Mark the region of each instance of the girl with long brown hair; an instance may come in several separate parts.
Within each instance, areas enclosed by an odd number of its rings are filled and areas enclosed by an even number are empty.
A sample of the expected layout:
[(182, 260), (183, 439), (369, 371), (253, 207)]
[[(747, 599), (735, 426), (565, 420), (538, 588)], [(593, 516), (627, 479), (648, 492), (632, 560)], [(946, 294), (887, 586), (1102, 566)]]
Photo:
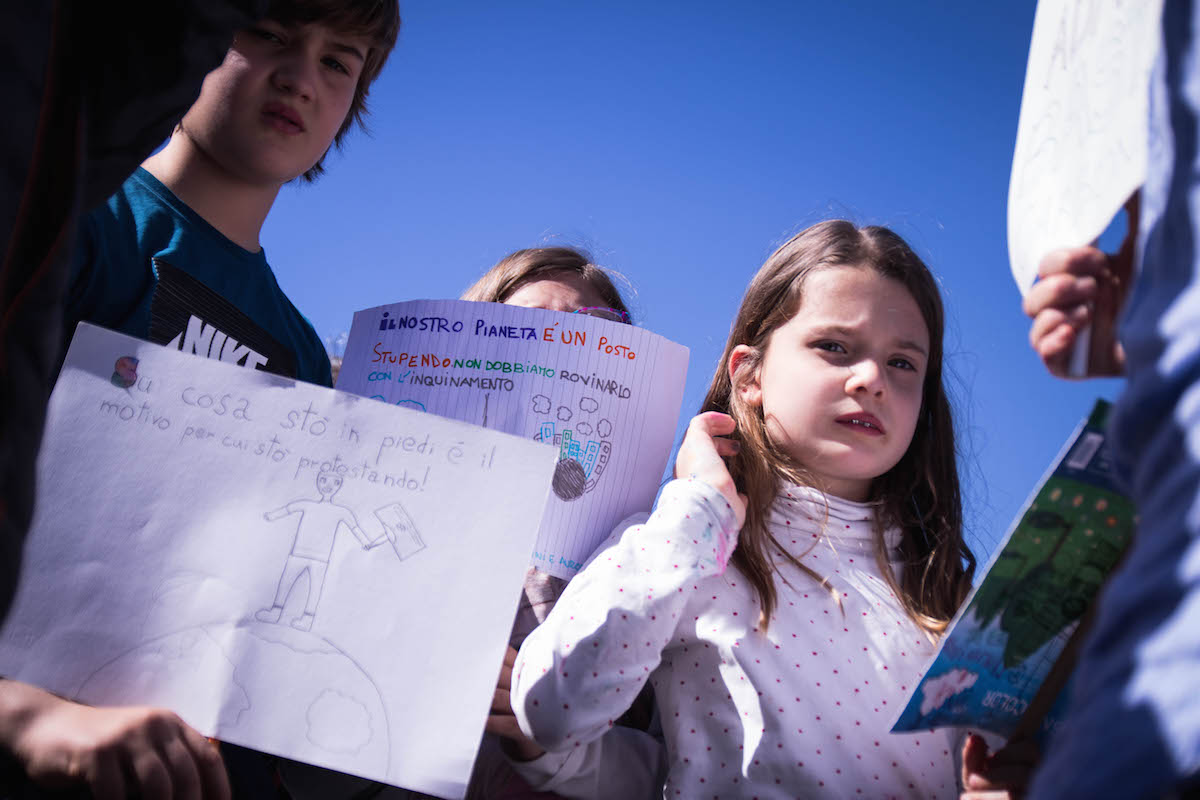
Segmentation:
[(567, 752), (601, 735), (648, 679), (653, 684), (665, 728), (669, 765), (664, 797), (957, 796), (949, 732), (891, 735), (887, 730), (970, 585), (974, 561), (963, 540), (952, 418), (942, 380), (943, 309), (935, 280), (910, 247), (889, 229), (828, 220), (799, 233), (770, 256), (747, 290), (705, 401), (680, 447), (675, 480), (664, 488), (653, 515), (625, 522), (567, 588), (551, 616), (523, 645), (514, 670), (512, 703), (523, 730), (550, 752)]

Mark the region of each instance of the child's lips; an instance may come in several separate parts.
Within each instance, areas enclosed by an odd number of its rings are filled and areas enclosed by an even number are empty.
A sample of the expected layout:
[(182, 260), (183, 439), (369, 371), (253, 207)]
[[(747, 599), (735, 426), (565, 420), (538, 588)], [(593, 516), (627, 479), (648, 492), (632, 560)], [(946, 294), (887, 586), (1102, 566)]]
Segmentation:
[(865, 412), (847, 414), (840, 416), (834, 421), (865, 435), (874, 436), (882, 436), (886, 432), (880, 421), (873, 415)]
[(295, 134), (303, 132), (305, 128), (300, 114), (294, 109), (280, 102), (270, 102), (263, 106), (262, 114), (267, 123), (276, 129), (284, 133)]

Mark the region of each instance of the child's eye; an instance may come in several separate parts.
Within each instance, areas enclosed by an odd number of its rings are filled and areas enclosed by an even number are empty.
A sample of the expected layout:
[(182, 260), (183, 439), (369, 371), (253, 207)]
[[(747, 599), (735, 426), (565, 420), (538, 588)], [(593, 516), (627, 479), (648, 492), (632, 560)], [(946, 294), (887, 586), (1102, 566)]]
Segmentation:
[(258, 39), (275, 44), (283, 44), (283, 40), (281, 36), (270, 30), (261, 28), (251, 28), (250, 33)]
[(335, 58), (331, 57), (324, 57), (323, 62), (326, 66), (335, 71), (346, 75), (350, 75), (350, 70), (341, 62)]
[(845, 348), (841, 343), (833, 341), (822, 341), (814, 344), (814, 347), (829, 352), (843, 354), (847, 352)]
[(912, 362), (907, 359), (899, 357), (889, 360), (889, 365), (902, 369), (912, 371), (916, 371), (916, 367)]

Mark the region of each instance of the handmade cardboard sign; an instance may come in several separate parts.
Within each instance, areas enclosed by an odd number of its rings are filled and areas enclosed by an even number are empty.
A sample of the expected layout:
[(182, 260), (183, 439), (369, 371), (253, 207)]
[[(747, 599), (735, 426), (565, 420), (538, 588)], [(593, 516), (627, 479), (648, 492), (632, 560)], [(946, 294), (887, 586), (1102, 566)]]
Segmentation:
[(396, 405), (469, 422), (549, 444), (558, 450), (552, 493), (530, 563), (563, 579), (573, 577), (594, 549), (624, 516), (651, 508), (669, 455), (682, 399), (688, 356), (688, 349), (642, 328), (585, 315), (469, 301), (425, 300), (378, 307), (355, 313), (337, 388)]
[(314, 764), (447, 797), (462, 797), (478, 745), (559, 451), (536, 442), (153, 345), (84, 324), (75, 337), (51, 401), (39, 468), (37, 516), (29, 536), (16, 602), (0, 633), (0, 673), (91, 704), (165, 705), (206, 735)]

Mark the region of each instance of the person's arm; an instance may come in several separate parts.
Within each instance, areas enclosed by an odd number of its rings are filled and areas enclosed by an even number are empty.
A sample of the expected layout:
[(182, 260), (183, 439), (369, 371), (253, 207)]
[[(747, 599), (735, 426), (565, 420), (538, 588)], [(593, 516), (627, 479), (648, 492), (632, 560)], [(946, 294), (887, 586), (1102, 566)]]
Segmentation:
[(745, 516), (745, 498), (738, 493), (722, 458), (736, 453), (737, 443), (723, 437), (735, 431), (733, 418), (713, 411), (693, 417), (677, 457), (675, 474), (686, 477), (665, 486), (654, 512), (644, 524), (624, 523), (594, 555), (569, 585), (548, 618), (524, 642), (513, 670), (511, 705), (522, 732), (547, 750), (560, 750), (598, 739), (632, 703), (670, 642), (683, 610), (703, 580), (723, 573)]
[(659, 798), (666, 774), (665, 750), (659, 729), (656, 734), (617, 725), (594, 741), (565, 751), (547, 752), (522, 732), (513, 713), (510, 698), (512, 668), (518, 652), (510, 646), (506, 654), (486, 727), (487, 731), (502, 737), (502, 749), (514, 771), (535, 791), (552, 793), (565, 798), (627, 797)]
[(615, 726), (599, 738), (586, 744), (563, 751), (547, 752), (535, 760), (523, 762), (510, 761), (514, 770), (536, 791), (549, 792), (567, 799), (622, 798), (628, 800), (650, 800), (661, 797), (667, 774), (666, 750), (662, 741), (647, 732), (622, 726)]
[(264, 519), (267, 521), (274, 521), (292, 513), (287, 506), (285, 506), (264, 513)]
[(655, 512), (644, 522), (618, 529), (605, 547), (574, 577), (548, 618), (523, 643), (513, 670), (511, 705), (522, 731), (548, 751), (571, 749), (595, 740), (611, 728), (615, 720), (631, 705), (670, 642), (690, 600), (709, 578), (720, 575), (736, 532), (734, 513), (720, 493), (699, 479), (675, 480), (664, 488)]
[(1120, 249), (1114, 254), (1107, 254), (1094, 247), (1080, 247), (1054, 251), (1043, 258), (1039, 266), (1039, 278), (1024, 299), (1023, 310), (1033, 321), (1030, 332), (1030, 344), (1051, 373), (1060, 377), (1085, 377), (1068, 375), (1071, 356), (1082, 330), (1090, 329), (1090, 344), (1086, 377), (1117, 376), (1124, 373), (1124, 354), (1117, 337), (1117, 319), (1125, 301), (1132, 278), (1139, 213), (1139, 201), (1136, 193), (1126, 204), (1129, 227)]
[(373, 546), (380, 544), (386, 539), (386, 533), (376, 540), (372, 541), (361, 528), (356, 517), (352, 511), (346, 509), (338, 524), (345, 524), (365, 551), (369, 549)]
[(184, 723), (175, 713), (162, 709), (142, 707), (93, 707), (69, 701), (20, 681), (0, 678), (0, 748), (12, 755), (33, 783), (47, 789), (86, 788), (96, 800), (125, 800), (129, 796), (215, 800), (228, 800), (232, 793), (217, 747)]

